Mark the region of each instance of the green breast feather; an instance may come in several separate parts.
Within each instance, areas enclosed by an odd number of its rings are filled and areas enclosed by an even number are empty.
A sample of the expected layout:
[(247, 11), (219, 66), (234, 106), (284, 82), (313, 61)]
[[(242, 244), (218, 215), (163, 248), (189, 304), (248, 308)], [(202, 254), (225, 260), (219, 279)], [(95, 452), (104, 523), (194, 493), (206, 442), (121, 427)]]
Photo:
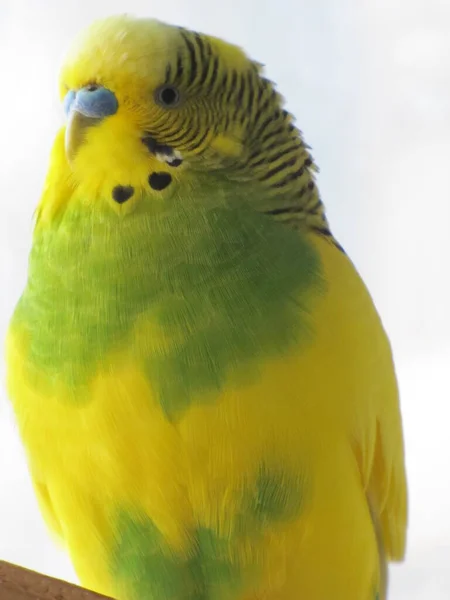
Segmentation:
[[(254, 211), (246, 200), (233, 195), (231, 200), (218, 185), (207, 188), (205, 182), (199, 182), (198, 189), (190, 189), (189, 201), (175, 193), (161, 208), (152, 197), (144, 198), (133, 213), (125, 217), (118, 216), (101, 200), (95, 206), (73, 201), (57, 222), (37, 229), (30, 258), (28, 283), (14, 315), (14, 326), (26, 329), (29, 342), (28, 364), (30, 375), (35, 368), (49, 383), (60, 382), (74, 389), (87, 384), (108, 354), (115, 350), (131, 352), (146, 372), (165, 412), (170, 415), (187, 407), (197, 392), (220, 389), (231, 374), (247, 374), (258, 358), (284, 352), (293, 344), (310, 339), (312, 332), (308, 310), (322, 287), (319, 257), (303, 236)], [(146, 350), (133, 343), (133, 331), (139, 318), (151, 321), (169, 343), (156, 348), (150, 344)], [(72, 394), (80, 402), (83, 394)]]

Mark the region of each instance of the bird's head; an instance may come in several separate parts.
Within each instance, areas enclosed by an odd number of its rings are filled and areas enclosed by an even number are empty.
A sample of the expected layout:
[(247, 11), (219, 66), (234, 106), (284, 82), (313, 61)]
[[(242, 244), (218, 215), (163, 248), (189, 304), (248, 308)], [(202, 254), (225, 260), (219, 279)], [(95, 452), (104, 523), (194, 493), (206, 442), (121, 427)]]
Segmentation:
[(270, 198), (283, 197), (285, 191), (311, 197), (314, 186), (312, 160), (289, 113), (282, 108), (282, 99), (262, 73), (261, 66), (248, 58), (241, 49), (216, 38), (150, 19), (136, 19), (122, 14), (95, 22), (75, 39), (64, 62), (60, 79), (60, 93), (67, 118), (66, 124), (56, 140), (52, 162), (59, 172), (65, 171), (71, 187), (91, 199), (105, 198), (118, 210), (131, 207), (144, 197), (162, 196), (182, 182), (188, 183), (193, 174), (218, 176), (245, 185), (250, 183), (261, 202), (261, 210), (271, 207)]

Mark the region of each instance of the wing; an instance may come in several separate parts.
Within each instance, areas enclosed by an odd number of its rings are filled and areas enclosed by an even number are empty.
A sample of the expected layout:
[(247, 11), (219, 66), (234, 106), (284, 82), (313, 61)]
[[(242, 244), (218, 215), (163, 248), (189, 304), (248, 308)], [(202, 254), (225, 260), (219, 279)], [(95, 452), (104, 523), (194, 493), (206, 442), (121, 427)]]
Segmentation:
[(348, 380), (338, 392), (347, 389), (347, 397), (342, 399), (342, 409), (346, 414), (347, 423), (376, 529), (380, 529), (382, 543), (387, 560), (401, 560), (405, 552), (407, 520), (407, 488), (404, 458), (404, 447), (398, 388), (390, 344), (371, 297), (352, 263), (345, 255), (327, 242), (316, 241), (323, 261), (324, 275), (329, 287), (327, 296), (326, 307), (316, 316), (328, 324), (329, 345), (335, 355), (339, 349), (335, 340), (340, 340), (340, 350), (345, 356), (346, 365), (337, 358), (342, 380)]

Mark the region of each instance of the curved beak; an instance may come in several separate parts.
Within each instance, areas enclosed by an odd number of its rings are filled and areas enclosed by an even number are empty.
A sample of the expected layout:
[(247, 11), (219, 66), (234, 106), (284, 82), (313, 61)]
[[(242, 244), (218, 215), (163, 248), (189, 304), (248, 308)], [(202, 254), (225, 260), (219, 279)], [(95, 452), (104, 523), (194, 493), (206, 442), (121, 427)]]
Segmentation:
[(102, 121), (102, 118), (96, 118), (88, 117), (75, 110), (72, 110), (69, 115), (66, 126), (65, 137), (65, 148), (67, 159), (71, 162), (74, 158), (85, 137), (85, 130)]
[(85, 138), (85, 133), (87, 129), (102, 122), (105, 118), (116, 113), (118, 108), (118, 103), (114, 93), (103, 87), (95, 85), (90, 85), (80, 89), (76, 92), (72, 91), (68, 92), (64, 103), (67, 116), (67, 121), (65, 135), (65, 145), (66, 155), (69, 161), (72, 161)]

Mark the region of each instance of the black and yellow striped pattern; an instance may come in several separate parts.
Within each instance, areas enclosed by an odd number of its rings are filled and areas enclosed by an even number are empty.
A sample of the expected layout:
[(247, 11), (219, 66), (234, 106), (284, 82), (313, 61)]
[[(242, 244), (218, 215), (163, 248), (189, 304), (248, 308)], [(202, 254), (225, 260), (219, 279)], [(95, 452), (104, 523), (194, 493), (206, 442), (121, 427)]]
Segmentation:
[[(166, 111), (163, 119), (155, 121), (154, 130), (145, 133), (166, 145), (185, 153), (204, 158), (209, 152), (211, 141), (218, 135), (237, 135), (242, 143), (243, 151), (238, 160), (226, 164), (228, 177), (258, 185), (261, 189), (261, 204), (256, 208), (277, 220), (297, 228), (309, 228), (333, 240), (314, 178), (317, 168), (299, 130), (295, 127), (292, 115), (282, 108), (283, 100), (269, 80), (262, 76), (260, 65), (247, 59), (237, 62), (224, 58), (223, 47), (234, 49), (223, 42), (179, 27), (180, 43), (176, 57), (167, 63), (165, 74), (165, 85), (175, 86), (188, 101), (185, 110)], [(211, 167), (223, 168), (224, 164), (211, 162)]]

